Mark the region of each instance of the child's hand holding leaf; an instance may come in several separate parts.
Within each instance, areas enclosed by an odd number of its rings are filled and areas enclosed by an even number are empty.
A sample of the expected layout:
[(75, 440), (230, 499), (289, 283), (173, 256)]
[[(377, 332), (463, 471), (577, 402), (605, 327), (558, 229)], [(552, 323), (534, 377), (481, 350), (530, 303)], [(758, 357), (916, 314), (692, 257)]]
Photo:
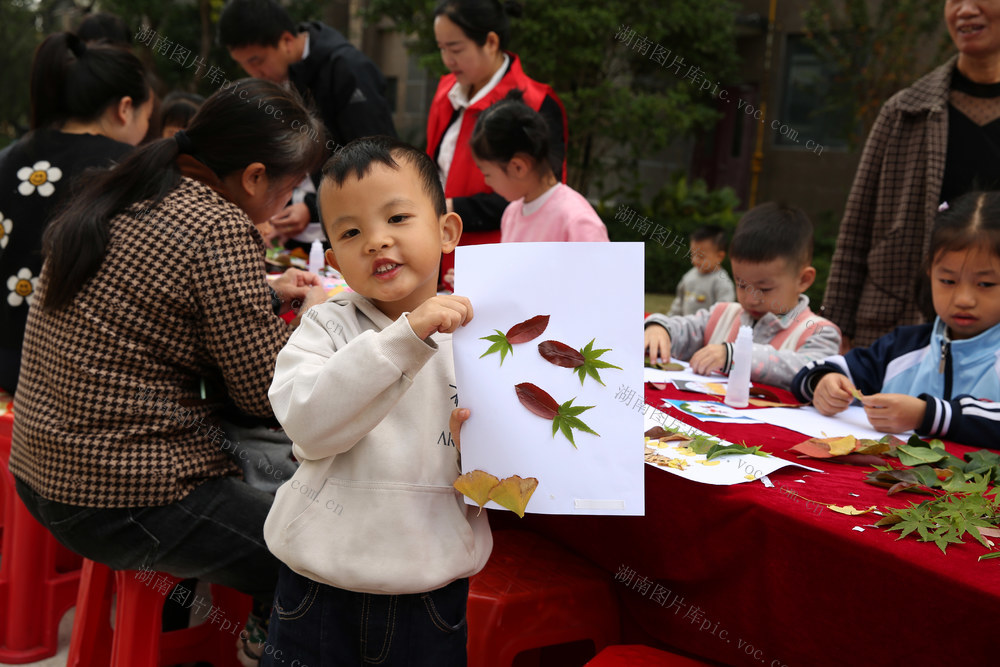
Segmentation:
[(816, 385), (813, 398), (813, 405), (822, 415), (831, 416), (837, 414), (847, 409), (856, 396), (855, 392), (860, 394), (847, 377), (840, 373), (832, 372), (823, 376)]

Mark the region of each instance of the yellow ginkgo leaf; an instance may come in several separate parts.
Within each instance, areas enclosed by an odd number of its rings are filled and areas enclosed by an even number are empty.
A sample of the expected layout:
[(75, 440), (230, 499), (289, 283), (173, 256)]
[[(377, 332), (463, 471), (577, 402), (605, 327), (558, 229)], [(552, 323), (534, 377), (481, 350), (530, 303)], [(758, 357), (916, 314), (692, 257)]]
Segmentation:
[(840, 506), (834, 505), (826, 505), (831, 510), (842, 514), (854, 516), (869, 513), (877, 509), (876, 505), (865, 509), (858, 509), (851, 505)]
[(853, 397), (859, 400), (863, 400), (864, 396), (857, 388), (852, 388), (850, 392)]
[(525, 510), (530, 498), (538, 485), (538, 480), (533, 477), (524, 479), (519, 476), (515, 475), (503, 480), (489, 491), (488, 499), (496, 502), (500, 505), (514, 512), (523, 518)]
[(837, 456), (847, 454), (853, 452), (857, 443), (856, 437), (848, 435), (840, 438), (832, 438), (827, 440), (830, 450), (830, 455)]
[(482, 470), (475, 470), (464, 474), (457, 478), (453, 485), (459, 492), (468, 497), (478, 504), (481, 512), (482, 508), (489, 499), (490, 493), (500, 482), (497, 477)]

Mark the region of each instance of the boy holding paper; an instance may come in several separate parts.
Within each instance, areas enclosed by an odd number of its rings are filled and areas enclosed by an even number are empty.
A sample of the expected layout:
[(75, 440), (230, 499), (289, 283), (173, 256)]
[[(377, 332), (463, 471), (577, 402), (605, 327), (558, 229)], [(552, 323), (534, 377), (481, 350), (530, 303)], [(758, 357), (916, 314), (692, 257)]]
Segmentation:
[(753, 355), (751, 365), (751, 379), (787, 389), (797, 371), (811, 361), (837, 354), (841, 339), (840, 331), (833, 323), (816, 315), (810, 310), (808, 297), (802, 294), (813, 282), (816, 272), (812, 266), (813, 230), (810, 220), (800, 209), (777, 203), (764, 203), (750, 210), (740, 220), (731, 243), (730, 256), (739, 302), (717, 303), (710, 309), (686, 316), (651, 315), (645, 322), (645, 345), (651, 360), (677, 358), (690, 361), (692, 370), (705, 375), (715, 371), (729, 374), (733, 360), (733, 343), (742, 324), (753, 328)]
[(464, 296), (436, 296), (440, 258), (457, 245), (463, 225), (458, 214), (448, 213), (436, 166), (423, 152), (383, 136), (352, 141), (325, 165), (319, 196), (324, 229), (331, 244), (326, 260), (341, 272), (354, 292), (342, 293), (315, 307), (317, 317), (305, 318), (279, 354), (269, 395), (275, 414), (294, 442), (293, 451), (302, 464), (292, 479), (280, 488), (263, 530), (269, 548), (283, 562), (262, 665), (280, 664), (279, 656), (294, 656), (304, 664), (465, 665), (468, 577), (483, 569), (493, 546), (486, 515), (472, 511), (452, 485), (459, 474), (459, 455), (449, 436), (469, 412), (452, 410), (455, 379), (450, 334), (473, 318), (472, 304)]

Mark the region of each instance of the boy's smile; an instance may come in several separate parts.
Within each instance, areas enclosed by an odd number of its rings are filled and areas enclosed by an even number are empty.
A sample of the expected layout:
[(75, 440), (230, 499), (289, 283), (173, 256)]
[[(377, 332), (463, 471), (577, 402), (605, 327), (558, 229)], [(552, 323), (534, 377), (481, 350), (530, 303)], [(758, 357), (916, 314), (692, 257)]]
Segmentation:
[(412, 310), (436, 294), (439, 264), (442, 252), (451, 252), (457, 243), (461, 229), (460, 219), (456, 214), (437, 215), (430, 197), (425, 193), (418, 171), (404, 159), (396, 170), (379, 163), (372, 164), (370, 172), (360, 179), (352, 174), (339, 186), (329, 179), (323, 181), (320, 191), (321, 209), (331, 245), (327, 255), (328, 262), (341, 272), (350, 287), (372, 302), (392, 320)]

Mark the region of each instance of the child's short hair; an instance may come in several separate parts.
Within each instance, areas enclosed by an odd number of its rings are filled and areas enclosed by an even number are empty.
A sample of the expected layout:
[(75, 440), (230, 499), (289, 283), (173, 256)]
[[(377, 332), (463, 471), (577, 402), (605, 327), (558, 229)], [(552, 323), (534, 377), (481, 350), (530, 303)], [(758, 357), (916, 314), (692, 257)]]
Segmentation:
[(518, 153), (528, 154), (537, 164), (549, 166), (556, 173), (552, 158), (548, 125), (544, 117), (523, 101), (523, 91), (512, 88), (505, 97), (491, 105), (480, 114), (474, 127), (469, 143), (474, 155), (481, 160), (505, 165)]
[(974, 191), (963, 195), (938, 212), (933, 225), (926, 268), (930, 268), (936, 258), (942, 253), (963, 250), (979, 246), (1000, 257), (1000, 192), (988, 191)]
[(788, 260), (789, 264), (800, 268), (811, 264), (813, 252), (813, 226), (805, 212), (800, 209), (781, 202), (766, 202), (755, 207), (743, 215), (738, 224), (732, 240), (729, 253), (732, 260), (760, 263), (769, 262), (780, 258)]
[(161, 115), (161, 123), (162, 127), (173, 126), (187, 128), (191, 120), (204, 102), (204, 98), (197, 94), (175, 91), (170, 93), (164, 98)]
[(717, 225), (703, 225), (694, 230), (690, 236), (690, 241), (695, 242), (709, 241), (719, 250), (725, 252), (728, 246), (728, 241), (726, 233), (724, 229)]
[(229, 0), (221, 11), (218, 24), (218, 40), (224, 48), (241, 48), (249, 46), (276, 46), (284, 32), (288, 32), (293, 36), (297, 34), (296, 25), (284, 7), (273, 0)]
[(424, 191), (430, 199), (438, 216), (446, 215), (447, 211), (446, 201), (437, 166), (426, 153), (394, 138), (386, 136), (372, 136), (356, 139), (350, 142), (329, 159), (322, 169), (323, 178), (332, 180), (337, 186), (341, 186), (348, 177), (352, 175), (361, 180), (370, 173), (373, 165), (377, 163), (387, 166), (394, 170), (398, 170), (400, 161), (406, 162), (414, 166), (420, 176)]

